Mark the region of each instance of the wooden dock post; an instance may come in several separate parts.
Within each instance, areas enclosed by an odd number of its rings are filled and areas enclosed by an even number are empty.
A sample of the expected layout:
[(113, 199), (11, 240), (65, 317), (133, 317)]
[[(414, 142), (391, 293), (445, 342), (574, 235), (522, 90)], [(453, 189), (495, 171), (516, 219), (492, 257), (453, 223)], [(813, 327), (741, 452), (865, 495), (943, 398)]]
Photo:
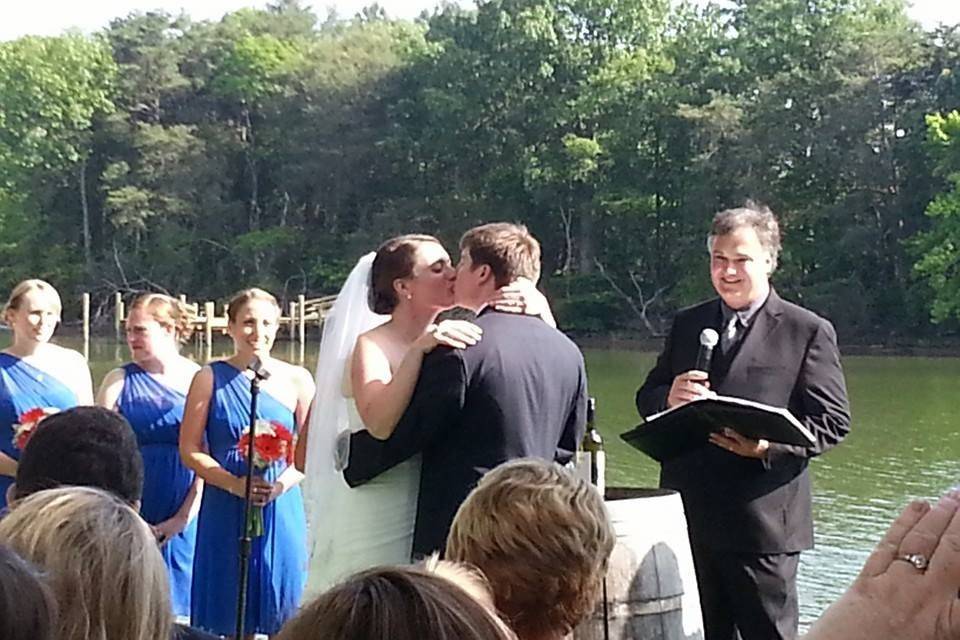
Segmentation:
[(299, 311), (298, 320), (299, 359), (299, 364), (303, 365), (305, 357), (305, 334), (306, 312), (305, 295), (301, 294), (298, 297), (298, 301), (297, 306)]
[(205, 360), (208, 361), (212, 359), (212, 328), (215, 311), (215, 303), (211, 301), (204, 302), (204, 324), (205, 356)]
[(81, 306), (82, 304), (82, 320), (83, 342), (83, 351), (85, 359), (89, 360), (90, 326), (90, 293), (86, 292), (82, 294)]
[(115, 292), (114, 302), (115, 300), (115, 337), (118, 342), (121, 340), (122, 334), (121, 335), (124, 319), (124, 306), (122, 294), (121, 292)]

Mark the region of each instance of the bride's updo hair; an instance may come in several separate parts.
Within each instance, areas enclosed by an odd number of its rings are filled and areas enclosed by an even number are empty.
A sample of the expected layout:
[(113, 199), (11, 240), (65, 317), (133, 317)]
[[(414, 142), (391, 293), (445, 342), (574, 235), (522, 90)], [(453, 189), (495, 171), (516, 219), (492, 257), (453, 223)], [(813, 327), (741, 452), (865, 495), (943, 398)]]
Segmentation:
[(374, 313), (385, 315), (392, 313), (399, 301), (394, 287), (395, 280), (411, 277), (416, 260), (416, 253), (419, 246), (424, 243), (430, 242), (439, 244), (439, 240), (432, 236), (421, 234), (408, 234), (392, 238), (383, 243), (377, 250), (371, 270), (369, 305)]

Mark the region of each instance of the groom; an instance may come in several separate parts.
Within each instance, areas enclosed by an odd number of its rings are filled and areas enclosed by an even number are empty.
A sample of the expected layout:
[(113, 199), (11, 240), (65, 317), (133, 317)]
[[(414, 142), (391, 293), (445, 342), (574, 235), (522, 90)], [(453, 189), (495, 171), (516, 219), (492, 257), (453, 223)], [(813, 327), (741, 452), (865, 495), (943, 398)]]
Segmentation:
[(447, 534), (457, 509), (483, 474), (505, 461), (532, 456), (567, 464), (574, 454), (585, 429), (586, 377), (582, 355), (572, 341), (537, 317), (500, 312), (485, 305), (497, 289), (523, 277), (537, 282), (540, 269), (540, 244), (523, 226), (498, 222), (467, 230), (460, 242), (461, 255), (455, 283), (456, 303), (479, 313), (476, 323), (484, 330), (481, 343), (463, 350), (439, 347), (425, 357), (413, 398), (389, 439), (377, 440), (364, 430), (350, 436), (349, 463), (343, 475), (350, 486), (360, 485), (422, 450), (422, 472), (413, 546), (414, 557), (444, 549)]

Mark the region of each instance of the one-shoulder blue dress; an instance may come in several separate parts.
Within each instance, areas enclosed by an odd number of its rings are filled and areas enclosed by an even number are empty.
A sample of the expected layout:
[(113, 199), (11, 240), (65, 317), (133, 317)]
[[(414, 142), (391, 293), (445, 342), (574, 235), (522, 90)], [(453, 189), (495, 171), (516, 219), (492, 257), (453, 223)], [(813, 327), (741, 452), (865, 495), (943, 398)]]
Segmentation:
[[(301, 491), (297, 485), (263, 508), (264, 535), (253, 540), (250, 564), (245, 633), (276, 634), (284, 623), (297, 612), (305, 582), (307, 566), (306, 527)], [(217, 634), (232, 635), (235, 631), (236, 599), (239, 582), (239, 543), (243, 522), (243, 500), (207, 483), (204, 490), (199, 516), (191, 607), (191, 625)], [(210, 454), (224, 469), (238, 476), (246, 474), (246, 465), (235, 448), (242, 434), (249, 427), (250, 381), (236, 368), (226, 362), (212, 362), (210, 366), (215, 377), (205, 432)], [(295, 424), (293, 411), (262, 390), (258, 396), (257, 417), (278, 422), (294, 432)], [(280, 460), (264, 471), (263, 476), (267, 481), (275, 481), (287, 467), (286, 463)]]
[[(182, 506), (194, 481), (194, 473), (182, 463), (178, 448), (180, 428), (185, 404), (185, 395), (165, 385), (135, 363), (124, 364), (124, 383), (116, 408), (130, 423), (137, 438), (144, 465), (144, 485), (142, 498), (141, 513), (147, 522), (156, 525), (174, 516)], [(190, 598), (196, 536), (196, 518), (183, 531), (163, 544), (160, 549), (168, 569), (174, 615), (186, 617), (190, 615)]]
[[(19, 416), (33, 408), (55, 408), (61, 410), (77, 406), (78, 399), (74, 392), (62, 382), (49, 373), (38, 368), (13, 355), (6, 353), (0, 353), (0, 451), (15, 460), (19, 460), (20, 452), (13, 444), (14, 425), (19, 423)], [(6, 490), (13, 482), (13, 477), (0, 475), (0, 509), (6, 507)]]

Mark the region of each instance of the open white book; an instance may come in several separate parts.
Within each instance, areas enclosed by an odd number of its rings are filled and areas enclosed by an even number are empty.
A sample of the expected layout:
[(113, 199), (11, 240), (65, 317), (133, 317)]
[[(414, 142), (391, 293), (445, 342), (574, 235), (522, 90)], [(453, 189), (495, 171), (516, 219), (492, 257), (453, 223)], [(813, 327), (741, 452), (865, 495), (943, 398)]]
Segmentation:
[(647, 417), (644, 423), (620, 437), (628, 443), (659, 461), (667, 460), (701, 446), (708, 440), (710, 433), (730, 428), (745, 436), (756, 440), (763, 439), (774, 442), (804, 447), (813, 447), (817, 443), (812, 434), (785, 408), (771, 406), (759, 402), (728, 396), (715, 396), (696, 400)]

